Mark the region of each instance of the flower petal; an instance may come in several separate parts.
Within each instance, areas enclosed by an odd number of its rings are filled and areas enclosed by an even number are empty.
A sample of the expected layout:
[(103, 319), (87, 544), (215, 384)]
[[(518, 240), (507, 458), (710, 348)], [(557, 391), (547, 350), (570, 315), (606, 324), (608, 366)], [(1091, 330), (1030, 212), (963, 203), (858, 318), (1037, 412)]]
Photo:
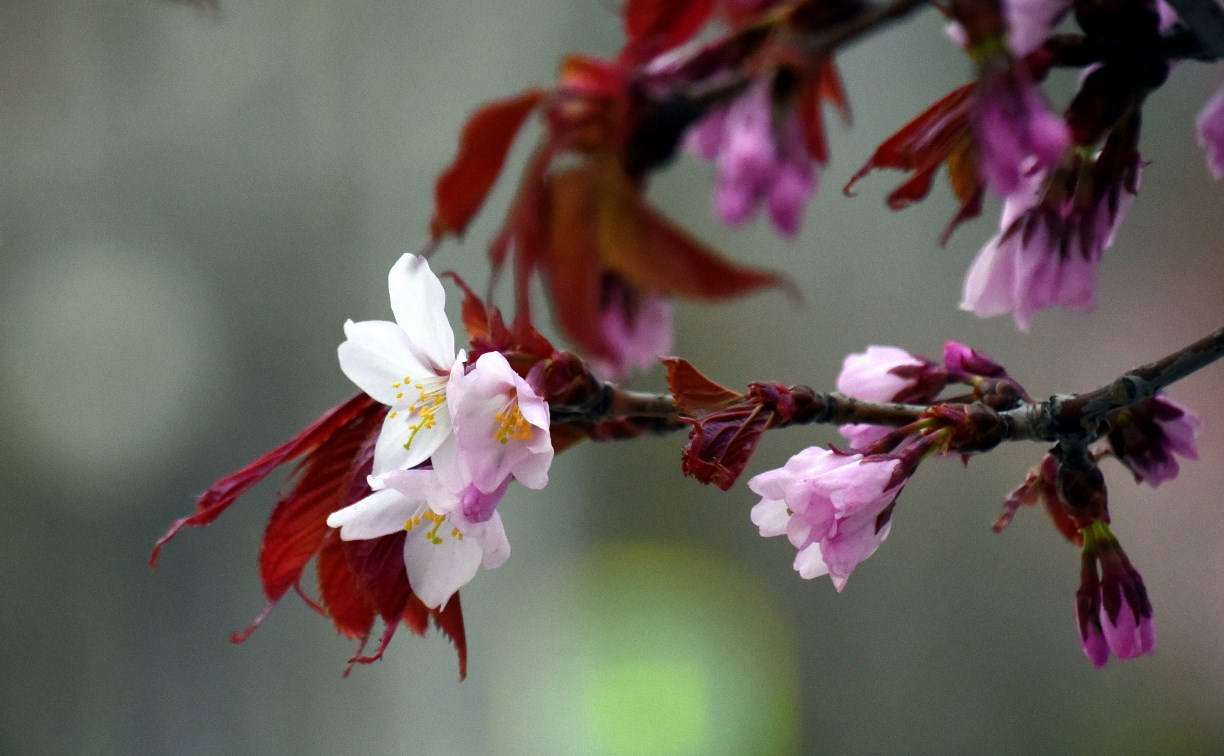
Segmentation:
[(388, 280), (391, 307), (398, 325), (407, 334), (419, 358), (432, 367), (435, 374), (449, 370), (455, 358), (454, 335), (445, 311), (445, 291), (439, 279), (432, 271), (424, 258), (405, 253), (390, 270)]
[(483, 549), (477, 538), (458, 538), (451, 535), (449, 521), (439, 525), (437, 543), (429, 538), (431, 527), (424, 523), (409, 530), (404, 546), (404, 563), (412, 589), (425, 605), (432, 609), (443, 607), (451, 596), (474, 577), (480, 566), (483, 556)]
[(416, 381), (435, 376), (436, 372), (426, 366), (417, 355), (407, 334), (396, 324), (385, 321), (369, 321), (355, 322), (348, 320), (344, 326), (346, 339), (337, 349), (341, 369), (349, 379), (366, 393), (381, 403), (394, 407), (408, 403), (411, 399), (406, 400), (402, 385), (406, 378)]
[(430, 457), (451, 436), (451, 419), (444, 406), (438, 406), (431, 416), (432, 426), (428, 423), (419, 410), (411, 411), (404, 409), (388, 414), (376, 443), (372, 475), (378, 476), (415, 467)]
[(416, 499), (394, 489), (383, 489), (375, 492), (355, 503), (331, 514), (327, 519), (328, 526), (340, 529), (341, 540), (364, 540), (392, 534), (402, 530), (406, 521), (424, 505), (424, 499)]

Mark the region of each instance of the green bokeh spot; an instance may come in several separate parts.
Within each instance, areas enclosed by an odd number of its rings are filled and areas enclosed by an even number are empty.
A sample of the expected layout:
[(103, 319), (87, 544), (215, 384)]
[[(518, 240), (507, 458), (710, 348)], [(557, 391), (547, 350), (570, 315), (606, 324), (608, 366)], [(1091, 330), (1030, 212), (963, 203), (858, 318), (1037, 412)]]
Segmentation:
[(709, 719), (709, 677), (699, 660), (630, 659), (619, 662), (610, 662), (592, 670), (585, 701), (594, 739), (598, 743), (619, 753), (631, 754), (708, 752), (710, 745), (705, 738), (711, 729)]

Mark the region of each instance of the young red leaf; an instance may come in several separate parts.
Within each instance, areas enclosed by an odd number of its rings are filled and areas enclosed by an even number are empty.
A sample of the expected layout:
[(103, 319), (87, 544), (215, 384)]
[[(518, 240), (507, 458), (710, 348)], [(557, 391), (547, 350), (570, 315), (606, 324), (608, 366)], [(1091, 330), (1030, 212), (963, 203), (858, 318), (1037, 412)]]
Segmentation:
[(726, 407), (743, 398), (743, 394), (716, 383), (701, 373), (690, 363), (682, 358), (668, 357), (661, 359), (667, 370), (667, 382), (676, 403), (690, 415), (706, 414), (715, 409)]
[(308, 456), (299, 467), (297, 481), (289, 493), (280, 500), (273, 511), (261, 543), (260, 570), (265, 593), (271, 602), (277, 601), (299, 580), (303, 568), (321, 547), (323, 538), (330, 530), (326, 522), (328, 515), (354, 502), (346, 495), (355, 476), (364, 487), (364, 474), (361, 451), (370, 445), (383, 420), (384, 407), (373, 403), (366, 411), (356, 417), (339, 433)]
[(708, 21), (714, 10), (714, 0), (628, 0), (623, 8), (627, 45), (622, 59), (632, 62), (639, 62), (682, 44), (692, 38)]
[(316, 565), (322, 602), (338, 631), (347, 637), (358, 639), (364, 644), (372, 629), (376, 614), (374, 607), (361, 593), (354, 573), (348, 564), (338, 532), (333, 530), (325, 538), (324, 544), (318, 554)]
[(362, 417), (384, 408), (366, 394), (361, 393), (330, 410), (295, 437), (236, 472), (214, 483), (197, 501), (195, 513), (174, 522), (167, 531), (156, 543), (150, 555), (149, 564), (155, 568), (160, 549), (185, 526), (205, 526), (221, 515), (230, 504), (278, 467), (315, 450), (337, 435), (342, 435), (352, 423), (360, 424)]
[(515, 96), (484, 105), (469, 118), (462, 131), (458, 151), (453, 161), (438, 178), (435, 185), (435, 209), (431, 224), (431, 233), (435, 241), (448, 234), (462, 235), (482, 204), (501, 171), (511, 146), (522, 125), (548, 93), (543, 90), (532, 89)]

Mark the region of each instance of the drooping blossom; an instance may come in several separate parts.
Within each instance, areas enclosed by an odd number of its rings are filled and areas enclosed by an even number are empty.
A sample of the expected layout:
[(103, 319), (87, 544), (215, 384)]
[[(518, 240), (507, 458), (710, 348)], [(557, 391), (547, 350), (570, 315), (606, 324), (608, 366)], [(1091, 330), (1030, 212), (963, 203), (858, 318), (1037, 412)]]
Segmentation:
[(1070, 142), (1070, 131), (1063, 118), (1049, 111), (1039, 90), (1024, 62), (1005, 55), (996, 55), (983, 58), (974, 100), (973, 121), (979, 159), (979, 167), (986, 182), (997, 195), (1007, 198), (1023, 186), (1023, 176), (1026, 171), (1051, 169), (1059, 163)]
[(1052, 168), (1060, 161), (1070, 141), (1070, 130), (1064, 119), (1048, 111), (1037, 82), (1045, 78), (1051, 61), (1041, 55), (1029, 56), (1052, 33), (1052, 25), (1067, 9), (1068, 3), (1026, 2), (1019, 8), (1008, 2), (979, 1), (975, 2), (952, 2), (951, 11), (956, 20), (951, 35), (977, 63), (978, 73), (973, 95), (971, 113), (978, 168), (985, 183), (998, 195), (1005, 198), (1017, 190), (1026, 171)]
[[(1035, 312), (1054, 305), (1081, 312), (1094, 308), (1096, 269), (1105, 252), (1111, 245), (1137, 191), (1141, 164), (1137, 155), (1126, 171), (1111, 177), (1094, 170), (1101, 160), (1082, 162), (1069, 171), (1059, 170), (1053, 178), (1039, 172), (1026, 176), (1023, 187), (1005, 201), (999, 232), (981, 248), (966, 276), (960, 308), (985, 318), (1010, 313), (1020, 331), (1030, 330)], [(1050, 191), (1050, 182), (1061, 182), (1060, 191)]]
[(390, 471), (412, 468), (429, 458), (451, 435), (451, 418), (446, 404), (447, 384), (454, 369), (463, 365), (464, 353), (456, 355), (453, 331), (445, 313), (445, 289), (424, 258), (405, 253), (390, 270), (388, 277), (390, 300), (395, 322), (379, 321), (345, 322), (346, 340), (337, 348), (341, 369), (349, 379), (375, 400), (390, 407), (375, 448), (373, 474), (378, 477)]
[(672, 304), (669, 299), (653, 294), (643, 294), (624, 284), (618, 276), (610, 275), (605, 279), (599, 324), (608, 351), (603, 355), (593, 357), (592, 362), (598, 371), (608, 379), (617, 380), (634, 370), (645, 369), (656, 363), (659, 357), (670, 352), (673, 345)]
[(1206, 152), (1207, 166), (1216, 179), (1224, 178), (1224, 87), (1221, 87), (1203, 109), (1196, 120), (1198, 142)]
[(456, 592), (473, 578), (480, 567), (491, 570), (504, 563), (511, 551), (500, 515), (495, 509), (510, 482), (507, 476), (493, 492), (482, 492), (472, 483), (453, 492), (433, 469), (413, 469), (393, 472), (379, 478), (371, 478), (370, 485), (376, 489), (370, 495), (328, 517), (327, 525), (338, 530), (343, 541), (375, 539), (404, 531), (403, 562), (412, 590), (429, 609), (442, 609)]
[[(837, 380), (837, 391), (862, 400), (880, 402), (925, 403), (933, 401), (945, 387), (948, 377), (947, 372), (934, 362), (897, 347), (870, 345), (865, 352), (849, 354), (845, 359)], [(861, 450), (887, 435), (894, 429), (886, 426), (863, 424), (847, 424), (839, 427), (839, 431), (847, 438), (852, 448)]]
[(752, 219), (763, 204), (777, 228), (790, 237), (798, 232), (806, 202), (819, 183), (819, 167), (807, 153), (798, 112), (790, 108), (779, 108), (774, 105), (769, 79), (760, 79), (725, 108), (713, 111), (694, 127), (688, 140), (689, 148), (703, 159), (717, 160), (718, 171), (715, 195), (715, 207), (721, 219), (729, 225), (737, 225)]
[(1176, 477), (1181, 469), (1174, 454), (1193, 460), (1198, 458), (1196, 439), (1202, 429), (1202, 420), (1196, 413), (1163, 394), (1159, 394), (1146, 402), (1126, 409), (1118, 415), (1113, 429), (1108, 436), (1108, 443), (1115, 456), (1134, 474), (1136, 481), (1155, 487)]
[(503, 487), (511, 476), (530, 489), (541, 489), (547, 484), (549, 467), (554, 455), (550, 437), (548, 405), (510, 365), (500, 352), (485, 352), (466, 370), (456, 363), (447, 386), (447, 404), (455, 442), (442, 444), (433, 454), (433, 466), (442, 482), (453, 492), (471, 486), (482, 493), (490, 493)]
[(765, 537), (785, 534), (798, 551), (793, 567), (805, 580), (828, 574), (836, 589), (841, 592), (855, 567), (874, 552), (889, 534), (892, 507), (907, 478), (903, 461), (893, 457), (849, 454), (813, 446), (793, 456), (784, 467), (757, 475), (748, 482), (749, 489), (763, 498), (752, 510), (751, 519)]
[(1099, 520), (1082, 531), (1084, 546), (1080, 587), (1076, 594), (1076, 611), (1082, 647), (1085, 654), (1097, 668), (1106, 664), (1111, 653), (1121, 659), (1129, 659), (1153, 652), (1155, 645), (1151, 606), (1142, 578), (1132, 565), (1105, 523)]

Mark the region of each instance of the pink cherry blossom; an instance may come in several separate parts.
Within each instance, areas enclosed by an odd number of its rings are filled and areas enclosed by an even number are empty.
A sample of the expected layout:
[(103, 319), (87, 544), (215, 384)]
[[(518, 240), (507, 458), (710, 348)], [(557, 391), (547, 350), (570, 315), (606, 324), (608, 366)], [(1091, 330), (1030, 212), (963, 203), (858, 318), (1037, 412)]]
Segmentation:
[(1211, 172), (1216, 179), (1224, 178), (1224, 87), (1221, 87), (1203, 109), (1196, 120), (1198, 141), (1207, 154), (1207, 164)]
[[(1095, 305), (1095, 280), (1097, 267), (1104, 253), (1112, 244), (1117, 231), (1134, 198), (1133, 190), (1120, 183), (1100, 188), (1085, 206), (1070, 200), (1048, 207), (1040, 194), (1046, 179), (1045, 173), (1038, 172), (1026, 177), (1023, 187), (1005, 201), (1000, 230), (979, 252), (966, 276), (960, 308), (984, 318), (1010, 313), (1021, 331), (1030, 330), (1035, 312), (1053, 305), (1086, 312)], [(1139, 167), (1137, 163), (1133, 170), (1137, 187)]]
[[(864, 353), (855, 353), (847, 356), (837, 380), (837, 391), (853, 397), (869, 401), (918, 403), (932, 401), (943, 390), (947, 380), (947, 373), (933, 362), (897, 347), (870, 345)], [(838, 427), (854, 449), (863, 449), (890, 433), (893, 428), (864, 424), (849, 424)]]
[(1023, 173), (1037, 169), (1049, 169), (1058, 164), (1070, 142), (1070, 131), (1063, 118), (1048, 111), (1038, 87), (1032, 80), (1026, 66), (1021, 62), (1005, 56), (985, 61), (975, 94), (973, 117), (981, 175), (989, 187), (1001, 197), (1008, 197), (1023, 186)]
[(1114, 454), (1134, 474), (1136, 481), (1155, 487), (1176, 477), (1181, 469), (1174, 454), (1193, 460), (1198, 458), (1196, 440), (1202, 428), (1202, 419), (1193, 411), (1163, 394), (1159, 394), (1148, 402), (1128, 409), (1118, 417), (1115, 427), (1107, 439)]
[(1084, 567), (1076, 597), (1076, 610), (1082, 648), (1094, 666), (1100, 667), (1106, 663), (1111, 652), (1120, 659), (1129, 659), (1153, 652), (1155, 644), (1152, 610), (1142, 578), (1131, 564), (1104, 522), (1098, 521), (1083, 529), (1084, 553)]
[(901, 460), (888, 457), (869, 457), (813, 447), (794, 455), (784, 467), (757, 475), (748, 482), (749, 488), (764, 498), (752, 509), (751, 518), (765, 537), (785, 534), (798, 551), (793, 565), (802, 578), (809, 579), (828, 574), (838, 592), (842, 590), (855, 566), (875, 552), (889, 533), (891, 506), (907, 478), (898, 475)]
[(769, 80), (761, 79), (752, 84), (748, 90), (725, 108), (714, 110), (691, 129), (687, 138), (687, 149), (706, 159), (718, 159), (718, 178), (715, 193), (715, 209), (726, 224), (737, 225), (753, 218), (764, 202), (776, 227), (791, 237), (798, 232), (807, 200), (817, 187), (819, 179), (819, 166), (806, 152), (799, 115), (791, 108), (778, 110), (772, 101)]
[(673, 340), (672, 305), (669, 299), (656, 295), (642, 294), (619, 282), (606, 285), (600, 313), (600, 329), (611, 354), (606, 357), (593, 356), (591, 361), (598, 373), (610, 379), (619, 380), (632, 370), (645, 369), (656, 363), (659, 357), (671, 351)]
[(342, 540), (366, 540), (405, 530), (404, 560), (407, 577), (414, 593), (430, 608), (440, 608), (483, 567), (489, 569), (499, 567), (509, 557), (510, 549), (500, 515), (494, 510), (509, 484), (508, 478), (494, 491), (487, 493), (469, 485), (456, 492), (450, 490), (433, 470), (414, 469), (394, 472), (369, 480), (374, 492), (363, 499), (330, 515), (326, 524), (339, 529)]
[(447, 389), (447, 404), (454, 433), (454, 443), (441, 445), (434, 453), (432, 460), (440, 480), (454, 492), (470, 485), (482, 492), (489, 493), (502, 487), (508, 478), (513, 477), (529, 488), (540, 489), (546, 485), (553, 454), (549, 428), (550, 418), (548, 405), (510, 365), (500, 352), (489, 352), (480, 356), (468, 371), (458, 364), (452, 370)]

